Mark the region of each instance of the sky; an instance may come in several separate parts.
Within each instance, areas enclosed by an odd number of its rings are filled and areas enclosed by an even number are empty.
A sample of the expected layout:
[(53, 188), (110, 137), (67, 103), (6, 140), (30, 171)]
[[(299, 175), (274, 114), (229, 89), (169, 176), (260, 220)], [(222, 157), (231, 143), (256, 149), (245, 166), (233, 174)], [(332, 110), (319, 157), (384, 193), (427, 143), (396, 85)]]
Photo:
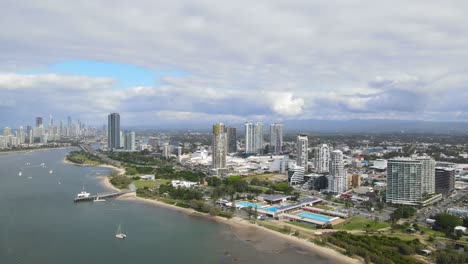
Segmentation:
[(279, 122), (314, 119), (322, 120), (389, 119), (468, 122), (468, 28), (468, 1), (399, 0), (387, 1), (312, 0), (298, 1), (259, 0), (255, 1), (160, 1), (151, 0), (115, 1), (3, 0), (0, 14), (0, 125), (13, 127), (33, 123), (34, 117), (51, 115), (63, 120), (69, 115), (94, 125), (104, 124), (109, 113), (120, 112), (123, 126), (150, 126), (216, 122), (237, 123), (248, 121)]

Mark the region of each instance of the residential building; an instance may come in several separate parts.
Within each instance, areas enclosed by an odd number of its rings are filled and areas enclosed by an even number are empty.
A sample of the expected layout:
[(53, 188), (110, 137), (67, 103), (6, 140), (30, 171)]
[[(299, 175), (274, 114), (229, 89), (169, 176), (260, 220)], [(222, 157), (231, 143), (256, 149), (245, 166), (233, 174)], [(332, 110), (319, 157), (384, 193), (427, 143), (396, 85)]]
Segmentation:
[(297, 157), (296, 162), (297, 166), (303, 167), (307, 172), (308, 164), (308, 137), (305, 135), (298, 135), (297, 138), (296, 148), (297, 150)]
[[(120, 115), (117, 113), (112, 113), (108, 115), (108, 150), (117, 149), (121, 147), (121, 143), (120, 120)], [(71, 124), (71, 119), (69, 116), (68, 120)]]
[(327, 173), (329, 172), (330, 158), (330, 149), (328, 145), (326, 144), (321, 144), (316, 148), (315, 155), (315, 168), (316, 172), (321, 173)]
[(289, 168), (288, 173), (288, 181), (290, 185), (294, 185), (303, 183), (304, 181), (304, 177), (305, 171), (304, 167), (295, 165), (294, 164)]
[(135, 138), (135, 132), (133, 131), (125, 131), (125, 147), (124, 145), (125, 150), (132, 151), (136, 151)]
[(250, 154), (262, 154), (263, 152), (263, 124), (258, 122), (257, 123), (253, 123), (247, 122), (249, 123), (245, 123), (245, 153)]
[(212, 168), (215, 169), (225, 168), (226, 166), (226, 158), (228, 146), (227, 134), (226, 129), (223, 123), (218, 123), (213, 125), (213, 130), (212, 153)]
[(344, 168), (343, 155), (342, 151), (338, 150), (335, 150), (330, 153), (330, 163), (329, 167), (330, 173), (328, 177), (329, 181), (329, 185), (328, 187), (330, 192), (337, 193), (344, 193), (347, 189), (347, 174)]
[(237, 141), (236, 128), (232, 127), (227, 127), (226, 130), (227, 134), (228, 148), (227, 152), (229, 153), (233, 153), (237, 152)]
[(270, 125), (270, 152), (276, 154), (278, 154), (282, 152), (283, 140), (283, 125), (278, 123), (275, 123)]
[(435, 173), (435, 161), (427, 157), (422, 158), (397, 158), (388, 160), (387, 167), (387, 186), (386, 201), (390, 203), (416, 205), (426, 199), (423, 195), (435, 193), (434, 183)]

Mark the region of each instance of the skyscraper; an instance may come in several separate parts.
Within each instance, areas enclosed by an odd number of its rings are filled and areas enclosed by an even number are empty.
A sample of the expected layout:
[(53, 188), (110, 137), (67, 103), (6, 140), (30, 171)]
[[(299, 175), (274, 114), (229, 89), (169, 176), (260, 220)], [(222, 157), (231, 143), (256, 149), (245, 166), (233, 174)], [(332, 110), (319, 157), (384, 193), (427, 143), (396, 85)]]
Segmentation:
[(36, 117), (36, 127), (40, 127), (43, 126), (43, 118), (41, 117)]
[(343, 154), (340, 150), (333, 150), (330, 155), (330, 163), (329, 167), (330, 175), (328, 176), (329, 182), (329, 191), (335, 193), (342, 193), (346, 191), (347, 187), (347, 177), (346, 179), (347, 174), (344, 169)]
[(232, 127), (227, 127), (226, 130), (227, 134), (228, 146), (228, 153), (233, 153), (237, 152), (237, 141), (236, 128)]
[(315, 168), (316, 172), (321, 173), (325, 173), (329, 172), (330, 150), (329, 146), (326, 144), (321, 144), (316, 148), (315, 155)]
[(134, 151), (136, 150), (135, 141), (135, 132), (133, 131), (125, 131), (125, 150)]
[[(112, 113), (108, 115), (108, 148), (109, 150), (116, 149), (120, 148), (120, 115), (117, 113)], [(69, 121), (71, 121), (71, 118), (69, 118)]]
[(276, 154), (277, 154), (282, 152), (283, 138), (282, 124), (276, 123), (270, 125), (270, 152)]
[(262, 154), (263, 152), (263, 124), (258, 122), (256, 123), (247, 122), (249, 123), (245, 123), (245, 153), (252, 154)]
[(297, 166), (303, 167), (307, 173), (308, 170), (307, 167), (308, 167), (307, 162), (308, 164), (308, 137), (305, 135), (298, 135), (297, 138), (297, 142), (296, 146), (297, 150), (297, 157), (296, 162)]
[(390, 203), (401, 204), (416, 204), (422, 200), (424, 193), (430, 194), (434, 193), (435, 161), (428, 157), (412, 159), (410, 158), (397, 158), (388, 160), (387, 167), (387, 188), (386, 201)]
[(226, 129), (223, 123), (218, 123), (213, 125), (213, 130), (212, 153), (212, 168), (214, 169), (225, 168), (226, 166), (226, 158), (228, 145)]

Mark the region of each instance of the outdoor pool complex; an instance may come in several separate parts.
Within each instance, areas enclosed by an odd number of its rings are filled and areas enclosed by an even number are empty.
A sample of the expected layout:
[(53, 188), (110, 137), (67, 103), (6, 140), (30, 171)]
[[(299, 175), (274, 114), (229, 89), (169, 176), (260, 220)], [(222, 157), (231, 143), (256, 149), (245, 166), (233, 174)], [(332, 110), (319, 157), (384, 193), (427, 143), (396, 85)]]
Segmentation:
[(263, 207), (265, 207), (257, 204), (256, 204), (245, 201), (240, 201), (242, 202), (238, 202), (235, 204), (246, 207), (250, 207), (259, 209)]
[(302, 212), (298, 214), (297, 215), (297, 216), (305, 218), (307, 218), (318, 221), (323, 222), (329, 222), (332, 218), (325, 216), (311, 213), (307, 212)]

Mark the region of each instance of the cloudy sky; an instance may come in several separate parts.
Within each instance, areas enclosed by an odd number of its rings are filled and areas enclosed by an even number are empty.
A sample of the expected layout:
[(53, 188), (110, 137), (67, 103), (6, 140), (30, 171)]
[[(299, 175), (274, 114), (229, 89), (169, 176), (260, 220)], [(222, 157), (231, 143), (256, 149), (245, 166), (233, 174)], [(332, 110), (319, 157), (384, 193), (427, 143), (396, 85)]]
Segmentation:
[(120, 111), (124, 125), (146, 125), (217, 122), (240, 123), (249, 120), (266, 122), (303, 119), (402, 119), (468, 121), (468, 1), (351, 1), (347, 0), (313, 1), (216, 1), (103, 1), (39, 1), (3, 0), (0, 15), (0, 125), (16, 126), (33, 122), (36, 115), (53, 115), (60, 119), (70, 115), (96, 125), (105, 124), (107, 113)]

